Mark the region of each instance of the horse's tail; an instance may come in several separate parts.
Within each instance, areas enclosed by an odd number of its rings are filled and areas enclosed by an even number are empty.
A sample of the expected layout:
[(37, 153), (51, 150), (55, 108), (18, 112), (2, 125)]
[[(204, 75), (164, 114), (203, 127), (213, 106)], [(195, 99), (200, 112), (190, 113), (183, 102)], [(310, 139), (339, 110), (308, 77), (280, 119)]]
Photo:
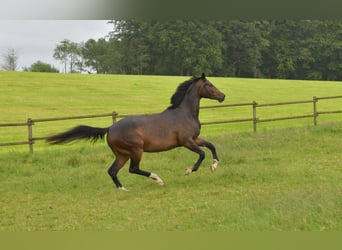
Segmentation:
[(83, 139), (90, 140), (94, 143), (99, 139), (103, 139), (105, 134), (109, 132), (109, 128), (100, 128), (81, 125), (74, 128), (65, 132), (55, 135), (46, 138), (46, 141), (51, 144), (61, 144), (68, 143), (75, 140)]

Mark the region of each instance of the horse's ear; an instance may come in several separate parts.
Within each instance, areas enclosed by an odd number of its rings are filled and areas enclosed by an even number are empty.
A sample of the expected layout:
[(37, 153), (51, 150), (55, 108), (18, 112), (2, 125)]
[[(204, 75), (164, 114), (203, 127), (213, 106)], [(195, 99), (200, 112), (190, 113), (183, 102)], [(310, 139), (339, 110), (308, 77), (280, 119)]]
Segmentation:
[(201, 77), (204, 81), (206, 78), (204, 71), (201, 76)]

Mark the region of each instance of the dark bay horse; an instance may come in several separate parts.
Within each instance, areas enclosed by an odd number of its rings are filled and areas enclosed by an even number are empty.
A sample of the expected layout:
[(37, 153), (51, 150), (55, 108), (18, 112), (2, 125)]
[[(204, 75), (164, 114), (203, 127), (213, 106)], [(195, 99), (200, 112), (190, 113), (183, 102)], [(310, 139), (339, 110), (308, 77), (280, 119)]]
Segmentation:
[(205, 153), (200, 147), (206, 147), (211, 151), (213, 158), (213, 163), (211, 166), (211, 171), (215, 171), (219, 161), (215, 148), (213, 144), (198, 137), (200, 133), (199, 110), (200, 99), (205, 98), (214, 99), (220, 102), (224, 101), (225, 95), (214, 86), (211, 82), (207, 80), (204, 72), (201, 77), (194, 77), (180, 84), (171, 99), (171, 106), (159, 114), (135, 116), (127, 117), (107, 128), (98, 128), (87, 126), (78, 126), (68, 131), (47, 138), (47, 142), (54, 144), (61, 144), (80, 139), (90, 139), (94, 142), (103, 137), (107, 133), (107, 142), (116, 157), (114, 162), (108, 170), (108, 173), (111, 177), (117, 188), (124, 189), (117, 176), (118, 172), (129, 159), (130, 161), (129, 172), (145, 176), (155, 180), (157, 184), (164, 185), (163, 181), (158, 175), (140, 169), (139, 165), (143, 152), (157, 152), (169, 150), (181, 146), (185, 147), (199, 155), (199, 158), (192, 168), (186, 169), (185, 174), (187, 175), (197, 170), (205, 157)]

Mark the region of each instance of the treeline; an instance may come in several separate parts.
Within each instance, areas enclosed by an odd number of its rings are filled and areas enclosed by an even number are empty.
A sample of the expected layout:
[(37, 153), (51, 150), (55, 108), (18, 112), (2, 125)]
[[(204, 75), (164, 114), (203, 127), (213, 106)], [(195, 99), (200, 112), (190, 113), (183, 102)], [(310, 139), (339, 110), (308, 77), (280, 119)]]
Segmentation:
[(107, 37), (98, 40), (90, 39), (82, 44), (78, 44), (78, 56), (75, 64), (82, 71), (86, 66), (97, 73), (109, 74), (113, 73), (128, 74), (175, 75), (198, 75), (203, 71), (212, 76), (300, 79), (335, 80), (342, 80), (342, 23), (334, 21), (306, 20), (298, 21), (291, 20), (278, 21), (240, 21), (236, 20), (218, 21), (183, 20), (165, 21), (146, 21), (126, 20), (124, 21), (112, 21), (114, 29)]

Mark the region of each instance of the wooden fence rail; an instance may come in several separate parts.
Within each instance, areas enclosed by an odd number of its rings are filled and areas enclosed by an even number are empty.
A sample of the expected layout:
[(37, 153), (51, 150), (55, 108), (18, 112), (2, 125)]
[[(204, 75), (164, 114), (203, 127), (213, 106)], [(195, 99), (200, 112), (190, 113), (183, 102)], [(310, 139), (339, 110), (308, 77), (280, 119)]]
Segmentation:
[(64, 117), (51, 118), (35, 119), (29, 118), (28, 117), (27, 122), (23, 123), (24, 122), (18, 123), (8, 123), (0, 124), (0, 127), (5, 127), (22, 126), (26, 126), (28, 131), (28, 137), (26, 141), (0, 143), (0, 146), (6, 146), (23, 145), (28, 144), (30, 153), (33, 153), (33, 146), (35, 142), (39, 140), (43, 140), (47, 138), (46, 136), (42, 137), (34, 137), (33, 134), (33, 125), (40, 122), (62, 121), (64, 120), (83, 119), (95, 118), (102, 117), (107, 117), (111, 116), (112, 118), (113, 124), (116, 120), (118, 115), (116, 112), (112, 112), (112, 113), (89, 115), (76, 116)]
[[(202, 106), (201, 109), (216, 109), (240, 107), (244, 106), (248, 106), (252, 107), (252, 117), (248, 118), (244, 118), (227, 120), (223, 120), (208, 122), (204, 122), (200, 124), (204, 125), (208, 125), (229, 123), (248, 122), (252, 122), (253, 126), (253, 131), (256, 132), (258, 123), (269, 122), (284, 120), (296, 119), (309, 118), (313, 118), (313, 123), (316, 127), (317, 123), (317, 118), (319, 115), (332, 114), (342, 113), (342, 110), (317, 111), (317, 104), (319, 100), (323, 100), (334, 99), (342, 98), (342, 96), (336, 96), (318, 97), (314, 96), (312, 100), (281, 102), (276, 103), (260, 104), (256, 102), (231, 104), (218, 105), (208, 106)], [(6, 123), (0, 124), (0, 127), (27, 126), (28, 136), (27, 141), (0, 143), (0, 146), (6, 146), (23, 145), (28, 144), (30, 153), (33, 153), (33, 146), (35, 141), (42, 140), (46, 139), (46, 137), (33, 137), (33, 127), (36, 123), (43, 122), (61, 121), (65, 120), (80, 119), (96, 118), (101, 117), (111, 117), (114, 124), (117, 119), (126, 117), (128, 115), (120, 115), (115, 112), (110, 113), (93, 115), (87, 115), (67, 117), (50, 118), (36, 119), (28, 118), (27, 122), (15, 123)], [(279, 117), (263, 119), (259, 119), (257, 116), (257, 109), (265, 107), (274, 106), (291, 105), (306, 104), (311, 102), (313, 105), (313, 110), (312, 114), (307, 114), (292, 116)]]

